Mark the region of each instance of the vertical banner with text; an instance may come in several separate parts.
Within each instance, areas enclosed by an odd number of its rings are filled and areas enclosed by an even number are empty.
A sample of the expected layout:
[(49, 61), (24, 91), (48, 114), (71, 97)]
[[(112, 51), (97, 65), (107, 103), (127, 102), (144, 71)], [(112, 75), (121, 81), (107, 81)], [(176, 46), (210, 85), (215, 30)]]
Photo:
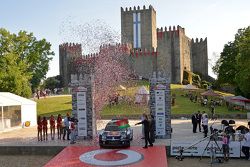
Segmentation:
[(87, 114), (86, 97), (86, 93), (87, 89), (83, 87), (77, 87), (73, 89), (73, 95), (72, 97), (74, 101), (73, 108), (73, 114), (78, 120), (78, 124), (77, 129), (79, 138), (80, 137), (86, 137), (87, 135)]
[(155, 90), (155, 108), (156, 124), (156, 135), (158, 136), (162, 136), (166, 135), (165, 119), (166, 115), (165, 106), (165, 86), (163, 85), (157, 85), (156, 89)]

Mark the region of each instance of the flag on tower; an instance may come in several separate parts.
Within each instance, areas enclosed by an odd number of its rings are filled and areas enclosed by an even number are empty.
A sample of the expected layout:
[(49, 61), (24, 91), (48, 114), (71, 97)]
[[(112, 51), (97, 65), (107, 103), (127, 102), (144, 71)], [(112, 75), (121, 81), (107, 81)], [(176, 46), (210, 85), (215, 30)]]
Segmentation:
[(140, 15), (141, 17), (140, 13), (133, 13), (133, 35), (134, 43), (133, 41), (134, 48), (141, 48), (141, 19)]

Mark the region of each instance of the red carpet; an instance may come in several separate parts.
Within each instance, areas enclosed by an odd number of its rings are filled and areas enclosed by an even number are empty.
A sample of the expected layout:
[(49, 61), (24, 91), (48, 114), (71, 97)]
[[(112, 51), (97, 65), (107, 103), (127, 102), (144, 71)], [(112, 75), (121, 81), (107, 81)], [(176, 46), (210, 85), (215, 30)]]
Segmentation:
[(100, 149), (99, 147), (89, 146), (91, 147), (77, 146), (70, 146), (61, 151), (61, 152), (45, 165), (45, 167), (89, 167), (104, 166), (108, 167), (115, 166), (138, 167), (167, 167), (167, 162), (165, 146), (159, 146), (149, 147), (147, 150), (137, 146), (123, 149), (124, 148), (118, 149)]

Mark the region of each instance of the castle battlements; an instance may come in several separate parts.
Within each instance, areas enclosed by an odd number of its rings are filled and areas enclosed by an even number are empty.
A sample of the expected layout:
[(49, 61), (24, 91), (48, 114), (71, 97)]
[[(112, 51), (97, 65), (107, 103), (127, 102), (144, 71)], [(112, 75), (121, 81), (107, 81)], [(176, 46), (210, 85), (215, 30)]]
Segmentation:
[(149, 6), (147, 9), (145, 5), (144, 4), (143, 8), (140, 8), (140, 6), (128, 7), (130, 8), (126, 7), (125, 10), (121, 7), (121, 12), (137, 12), (145, 10), (153, 10), (155, 13), (155, 9), (150, 5)]
[(157, 39), (161, 40), (162, 39), (168, 39), (170, 37), (175, 36), (177, 37), (181, 34), (179, 33), (185, 34), (185, 29), (178, 25), (176, 26), (169, 26), (168, 29), (165, 25), (164, 29), (162, 26), (161, 28), (157, 28)]
[(154, 48), (148, 49), (149, 48), (144, 48), (142, 49), (135, 49), (131, 50), (131, 54), (129, 54), (133, 57), (140, 57), (145, 56), (143, 57), (148, 56), (148, 57), (150, 56), (155, 57), (153, 56), (158, 56), (159, 52), (156, 52), (158, 51)]
[(92, 58), (93, 59), (97, 57), (98, 57), (99, 53), (90, 53), (92, 54), (83, 55), (82, 58), (85, 59), (91, 59)]
[(101, 45), (100, 48), (99, 54), (105, 54), (109, 52), (122, 53), (124, 53), (125, 55), (125, 53), (129, 54), (130, 52), (131, 46), (132, 48), (131, 44), (123, 43), (125, 44), (117, 43), (114, 45), (109, 44), (103, 45)]
[(200, 44), (207, 43), (207, 36), (205, 39), (201, 38), (200, 39), (196, 38), (197, 39), (192, 38), (191, 41), (192, 44)]
[(64, 43), (60, 45), (59, 44), (59, 48), (60, 52), (65, 52), (65, 55), (67, 51), (68, 52), (76, 54), (78, 56), (80, 56), (82, 53), (82, 48), (81, 44), (73, 43)]
[(63, 49), (68, 50), (66, 49), (72, 50), (81, 48), (81, 44), (73, 43), (64, 43), (60, 45), (59, 46), (60, 49)]

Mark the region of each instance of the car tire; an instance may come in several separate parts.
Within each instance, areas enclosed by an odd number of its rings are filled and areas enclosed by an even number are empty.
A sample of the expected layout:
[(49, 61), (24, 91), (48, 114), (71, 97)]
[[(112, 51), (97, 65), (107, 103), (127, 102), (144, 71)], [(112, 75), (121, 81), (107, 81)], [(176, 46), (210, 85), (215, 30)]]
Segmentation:
[(104, 148), (105, 147), (101, 144), (99, 144), (100, 148)]

